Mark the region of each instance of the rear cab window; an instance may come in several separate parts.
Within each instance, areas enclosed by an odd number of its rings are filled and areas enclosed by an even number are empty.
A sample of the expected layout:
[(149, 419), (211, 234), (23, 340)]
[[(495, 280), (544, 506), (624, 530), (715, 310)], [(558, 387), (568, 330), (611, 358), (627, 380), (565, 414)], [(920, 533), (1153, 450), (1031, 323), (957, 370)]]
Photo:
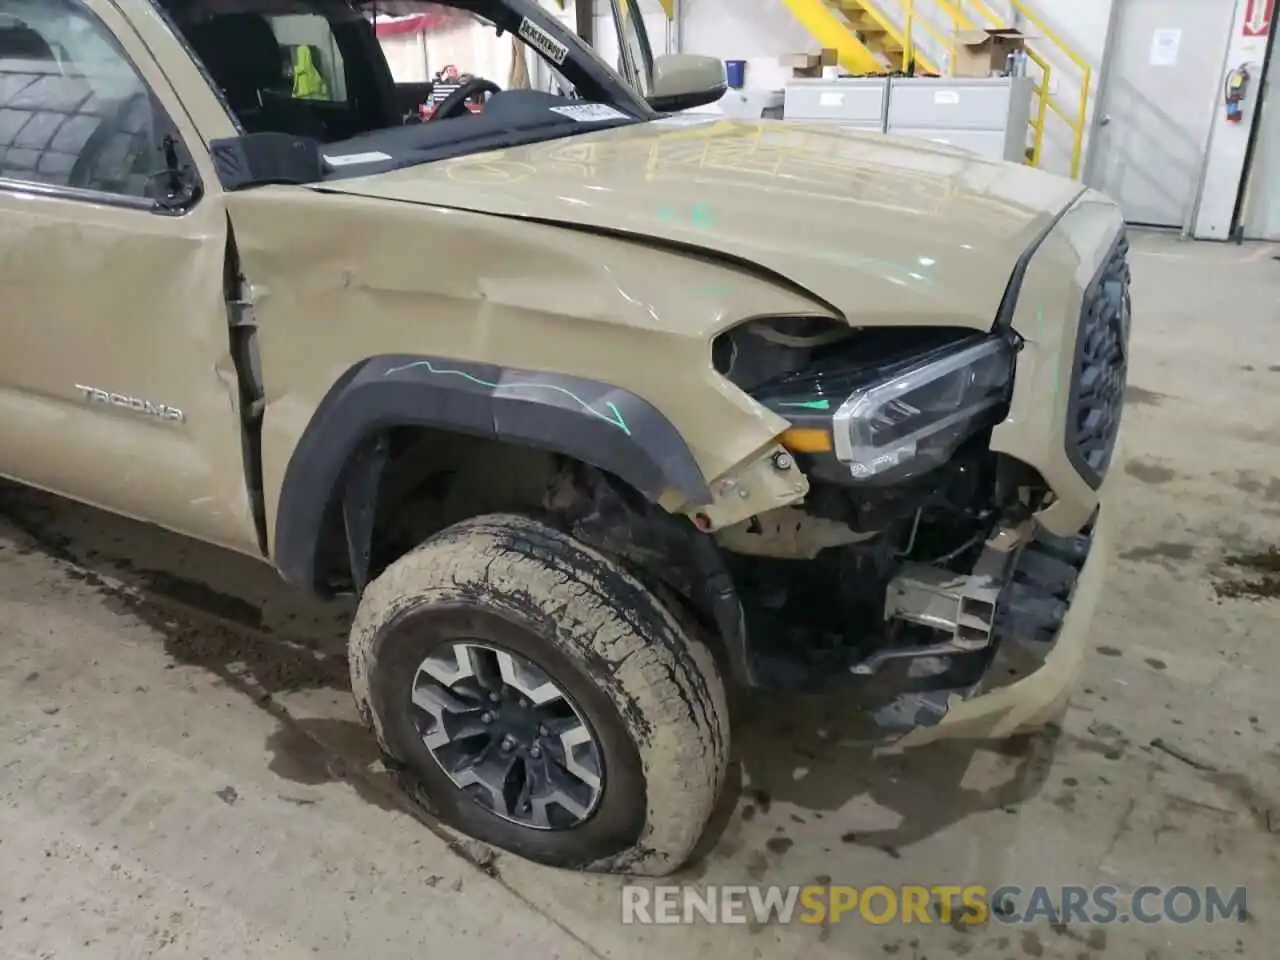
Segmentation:
[(284, 14), (265, 17), (280, 46), (282, 66), (292, 97), (296, 99), (347, 103), (348, 96), (344, 62), (339, 44), (327, 19), (317, 14)]

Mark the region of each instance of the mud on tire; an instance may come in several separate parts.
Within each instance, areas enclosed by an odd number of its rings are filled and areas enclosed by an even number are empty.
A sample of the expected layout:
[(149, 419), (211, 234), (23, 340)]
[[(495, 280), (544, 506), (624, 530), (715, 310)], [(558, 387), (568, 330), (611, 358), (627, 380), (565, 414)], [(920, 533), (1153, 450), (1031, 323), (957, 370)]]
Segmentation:
[[(388, 567), (365, 591), (350, 636), (350, 661), (353, 690), (359, 709), (400, 771), (404, 786), (425, 808), (464, 833), (535, 861), (555, 866), (658, 876), (677, 870), (691, 854), (710, 816), (725, 778), (729, 751), (728, 715), (724, 689), (709, 649), (646, 588), (614, 562), (561, 532), (517, 515), (493, 514), (470, 519), (444, 530)], [(531, 660), (568, 696), (595, 735), (605, 774), (592, 814), (568, 829), (535, 829), (497, 815), (460, 789), (425, 744), (421, 727), (414, 724), (412, 700), (418, 667), (435, 649), (472, 639)]]

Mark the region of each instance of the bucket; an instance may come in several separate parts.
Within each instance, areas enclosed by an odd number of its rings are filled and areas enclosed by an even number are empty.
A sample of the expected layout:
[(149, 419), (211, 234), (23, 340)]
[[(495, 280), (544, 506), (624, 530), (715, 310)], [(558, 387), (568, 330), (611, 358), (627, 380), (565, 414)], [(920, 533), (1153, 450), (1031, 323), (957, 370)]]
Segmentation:
[(745, 82), (746, 60), (726, 60), (725, 65), (727, 86), (732, 89), (743, 89)]

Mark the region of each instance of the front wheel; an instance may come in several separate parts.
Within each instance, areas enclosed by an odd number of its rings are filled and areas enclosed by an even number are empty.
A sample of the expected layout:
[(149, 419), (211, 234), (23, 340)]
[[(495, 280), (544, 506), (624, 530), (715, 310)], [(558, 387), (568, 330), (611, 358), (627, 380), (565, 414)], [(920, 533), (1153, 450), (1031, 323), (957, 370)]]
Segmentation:
[(364, 592), (349, 643), (353, 689), (359, 708), (400, 770), (405, 789), (429, 810), (464, 833), (535, 861), (556, 866), (662, 876), (681, 867), (701, 836), (724, 781), (729, 748), (726, 697), (710, 651), (648, 590), (614, 562), (561, 532), (519, 516), (494, 514), (456, 523), (390, 565)]

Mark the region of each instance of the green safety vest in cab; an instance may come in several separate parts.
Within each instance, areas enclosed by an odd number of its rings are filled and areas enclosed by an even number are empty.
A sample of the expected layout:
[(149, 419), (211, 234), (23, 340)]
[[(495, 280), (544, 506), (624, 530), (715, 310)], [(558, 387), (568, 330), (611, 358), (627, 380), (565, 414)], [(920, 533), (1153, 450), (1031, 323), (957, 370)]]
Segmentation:
[(327, 82), (315, 64), (310, 47), (302, 44), (294, 51), (293, 78), (293, 98), (298, 99), (329, 99), (330, 95)]

